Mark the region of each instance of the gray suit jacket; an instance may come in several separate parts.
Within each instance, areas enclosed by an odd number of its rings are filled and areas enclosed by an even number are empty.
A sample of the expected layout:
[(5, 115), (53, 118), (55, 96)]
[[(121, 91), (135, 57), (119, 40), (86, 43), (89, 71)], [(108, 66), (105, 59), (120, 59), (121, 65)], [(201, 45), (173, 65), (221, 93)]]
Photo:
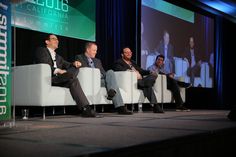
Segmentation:
[[(96, 58), (92, 58), (93, 64), (94, 62), (95, 68), (101, 69), (100, 70), (102, 77), (103, 78), (105, 78), (106, 72), (103, 67), (100, 59)], [(81, 55), (77, 55), (75, 58), (76, 61), (80, 61), (82, 64), (81, 68), (82, 67), (90, 67), (89, 62), (86, 56), (84, 55), (86, 54), (79, 54)]]

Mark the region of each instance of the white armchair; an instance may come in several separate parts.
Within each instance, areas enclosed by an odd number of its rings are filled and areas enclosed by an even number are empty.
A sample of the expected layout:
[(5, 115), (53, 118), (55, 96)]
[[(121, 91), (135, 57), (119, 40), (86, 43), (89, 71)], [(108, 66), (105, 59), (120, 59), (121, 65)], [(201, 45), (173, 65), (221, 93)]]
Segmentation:
[(19, 66), (13, 67), (13, 102), (16, 106), (38, 106), (43, 107), (43, 117), (45, 120), (45, 107), (48, 106), (59, 106), (74, 105), (76, 104), (72, 97), (68, 88), (59, 87), (53, 86), (51, 86), (51, 69), (49, 65), (45, 64), (35, 64), (33, 65), (29, 65)]
[(135, 73), (136, 72), (126, 71), (121, 71), (119, 72), (115, 72), (116, 79), (119, 87), (123, 89), (126, 93), (127, 99), (129, 101), (125, 103), (129, 103), (132, 104), (139, 103), (148, 102), (148, 100), (144, 98), (143, 91), (138, 89), (137, 81), (137, 77)]
[(53, 86), (51, 86), (51, 70), (49, 65), (45, 64), (35, 64), (33, 65), (29, 65), (19, 66), (13, 67), (13, 87), (14, 101), (16, 106), (43, 106), (41, 107), (48, 106), (58, 106), (71, 105), (75, 105), (75, 103), (70, 94), (70, 92), (68, 88), (59, 87)]
[(110, 104), (113, 102), (107, 99), (106, 100), (107, 94), (107, 92), (105, 87), (101, 87), (101, 77), (100, 70), (96, 68), (94, 68), (82, 67), (84, 68), (80, 68), (78, 76), (77, 76), (83, 90), (91, 105), (92, 104)]
[[(115, 72), (117, 81), (118, 82), (118, 86), (124, 90), (127, 96), (127, 100), (130, 100), (126, 103), (136, 104), (137, 103), (149, 103), (149, 102), (146, 97), (145, 99), (143, 92), (139, 88), (138, 90), (137, 79), (135, 72), (126, 71), (124, 72)], [(158, 75), (158, 76), (155, 83), (153, 87), (155, 95), (156, 95), (158, 103), (164, 104), (162, 103), (168, 103), (172, 102), (172, 96), (171, 91), (167, 89), (167, 83), (166, 76), (164, 75)], [(184, 102), (185, 102), (185, 90), (184, 88), (180, 88), (181, 96)], [(125, 74), (125, 78), (124, 76)]]

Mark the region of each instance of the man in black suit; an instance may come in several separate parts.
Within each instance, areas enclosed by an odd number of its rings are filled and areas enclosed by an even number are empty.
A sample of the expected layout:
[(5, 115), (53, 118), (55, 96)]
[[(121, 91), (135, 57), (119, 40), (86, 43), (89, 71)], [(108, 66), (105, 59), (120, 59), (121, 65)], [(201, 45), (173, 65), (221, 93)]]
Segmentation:
[[(147, 70), (145, 70), (139, 67), (135, 62), (131, 60), (132, 54), (132, 52), (129, 47), (124, 47), (122, 50), (122, 55), (121, 53), (122, 58), (116, 61), (113, 67), (113, 70), (118, 71), (125, 71), (130, 70), (136, 72), (138, 81), (138, 88), (143, 90), (144, 96), (148, 98), (149, 102), (154, 105), (153, 112), (156, 113), (164, 113), (164, 112), (161, 108), (157, 102), (155, 94), (152, 88), (156, 80), (157, 76), (157, 75), (154, 74)], [(147, 75), (146, 77), (142, 77), (145, 75)]]
[(81, 67), (87, 67), (96, 68), (100, 69), (101, 75), (101, 85), (106, 87), (109, 101), (110, 100), (112, 100), (115, 107), (118, 111), (118, 114), (132, 114), (132, 112), (128, 111), (124, 104), (123, 100), (121, 96), (119, 88), (116, 81), (114, 71), (112, 70), (105, 71), (100, 60), (96, 58), (95, 57), (97, 53), (97, 47), (96, 43), (92, 42), (88, 42), (85, 46), (85, 53), (83, 54), (77, 55), (75, 58), (75, 60), (80, 62), (82, 64)]
[(57, 36), (53, 34), (51, 34), (46, 36), (45, 41), (46, 47), (40, 47), (36, 50), (35, 57), (35, 63), (42, 63), (49, 64), (51, 68), (52, 74), (52, 85), (54, 86), (58, 86), (65, 87), (70, 89), (70, 92), (77, 105), (80, 111), (81, 109), (82, 111), (82, 116), (85, 117), (97, 117), (97, 115), (94, 110), (90, 108), (89, 103), (85, 95), (77, 78), (78, 70), (78, 69), (81, 65), (81, 63), (77, 61), (73, 63), (70, 63), (65, 60), (59, 55), (55, 52), (55, 51), (58, 47), (59, 42)]
[(185, 52), (185, 56), (184, 60), (187, 61), (187, 62), (189, 66), (187, 70), (187, 74), (190, 78), (190, 84), (191, 82), (194, 86), (194, 79), (196, 76), (200, 76), (201, 65), (201, 61), (198, 52), (199, 54), (198, 50), (196, 50), (195, 46), (194, 39), (195, 38), (191, 37), (189, 39), (189, 46), (186, 47)]

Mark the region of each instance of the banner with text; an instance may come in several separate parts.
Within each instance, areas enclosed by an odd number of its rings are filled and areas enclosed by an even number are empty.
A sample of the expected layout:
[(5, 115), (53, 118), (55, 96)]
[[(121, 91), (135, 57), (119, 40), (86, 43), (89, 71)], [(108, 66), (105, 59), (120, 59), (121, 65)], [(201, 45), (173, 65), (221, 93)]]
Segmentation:
[(95, 41), (95, 29), (96, 31), (95, 14), (96, 9), (95, 6), (95, 0), (18, 0), (19, 2), (12, 4), (12, 25), (15, 26), (26, 29), (34, 30), (42, 32), (51, 33), (68, 37), (77, 38), (85, 40)]
[(0, 0), (0, 121), (5, 120), (9, 120), (11, 117), (11, 72), (10, 74), (11, 66), (11, 14), (11, 9), (9, 0)]

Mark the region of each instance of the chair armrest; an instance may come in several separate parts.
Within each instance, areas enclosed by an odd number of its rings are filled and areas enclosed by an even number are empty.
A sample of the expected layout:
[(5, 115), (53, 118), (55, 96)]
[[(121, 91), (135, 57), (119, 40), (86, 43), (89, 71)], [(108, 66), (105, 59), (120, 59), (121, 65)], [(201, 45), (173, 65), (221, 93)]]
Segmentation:
[(101, 75), (100, 70), (96, 68), (83, 67), (79, 69), (79, 73), (77, 77), (86, 96), (93, 95), (97, 95), (95, 94), (99, 93), (101, 86)]
[(130, 93), (131, 93), (132, 88), (137, 87), (137, 78), (134, 72), (126, 71), (118, 71), (114, 73), (116, 74), (115, 75), (118, 87), (124, 90), (125, 92)]
[[(16, 105), (26, 105), (30, 104), (35, 105), (41, 105), (44, 98), (47, 98), (49, 92), (51, 88), (51, 69), (49, 65), (47, 64), (35, 64), (33, 65), (29, 65), (19, 66), (13, 67), (13, 91)], [(34, 103), (38, 102), (37, 103), (37, 104)]]

